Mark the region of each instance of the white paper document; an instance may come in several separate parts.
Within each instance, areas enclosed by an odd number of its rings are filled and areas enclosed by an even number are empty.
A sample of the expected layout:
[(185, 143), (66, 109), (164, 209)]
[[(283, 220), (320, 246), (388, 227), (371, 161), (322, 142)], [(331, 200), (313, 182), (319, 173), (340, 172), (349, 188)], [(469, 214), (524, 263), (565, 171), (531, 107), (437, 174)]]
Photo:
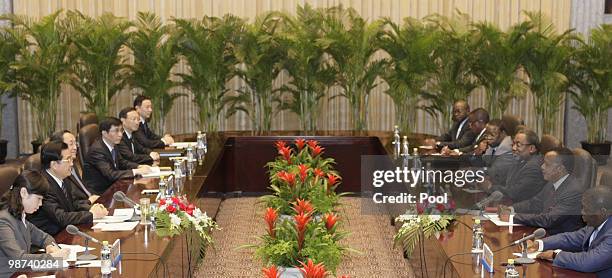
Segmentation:
[(484, 192), (484, 191), (477, 189), (463, 188), (462, 190), (466, 192), (471, 194)]
[(166, 176), (172, 175), (175, 172), (171, 171), (157, 171), (159, 172), (154, 172), (142, 175), (143, 178), (155, 177)]
[(131, 222), (109, 223), (98, 223), (92, 227), (92, 229), (97, 230), (109, 232), (107, 231), (131, 231), (140, 223), (135, 221), (136, 222)]
[[(539, 251), (534, 251), (536, 252), (527, 253), (527, 257), (531, 259), (536, 259), (537, 257), (541, 252)], [(517, 257), (521, 257), (523, 255), (520, 253), (513, 253), (513, 255)], [(562, 249), (558, 249), (554, 251), (556, 252), (560, 252), (561, 250)]]
[(197, 142), (176, 142), (172, 144), (169, 146), (179, 149), (184, 149), (190, 146), (195, 147), (197, 144)]
[(114, 210), (114, 214), (111, 216), (106, 216), (102, 218), (93, 220), (94, 223), (118, 223), (123, 222), (128, 220), (133, 216), (134, 210), (131, 208), (125, 208), (123, 209), (116, 209)]
[(496, 225), (499, 226), (524, 226), (520, 224), (510, 223), (512, 222), (501, 221), (498, 215), (496, 214), (485, 214), (485, 218), (486, 217), (490, 220)]

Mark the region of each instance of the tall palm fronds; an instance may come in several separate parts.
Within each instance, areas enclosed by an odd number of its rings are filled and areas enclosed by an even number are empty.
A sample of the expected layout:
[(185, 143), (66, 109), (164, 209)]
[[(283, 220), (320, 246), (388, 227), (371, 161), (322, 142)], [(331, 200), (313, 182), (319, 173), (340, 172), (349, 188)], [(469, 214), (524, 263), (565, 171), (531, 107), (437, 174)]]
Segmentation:
[(429, 79), (431, 73), (434, 69), (434, 64), (430, 56), (434, 49), (434, 42), (435, 36), (432, 36), (434, 29), (413, 18), (405, 18), (402, 26), (388, 19), (384, 19), (384, 24), (389, 27), (381, 38), (380, 43), (381, 48), (387, 52), (390, 57), (390, 65), (385, 72), (384, 78), (389, 85), (389, 89), (385, 92), (393, 99), (395, 106), (395, 114), (396, 122), (402, 131), (408, 133), (416, 131), (416, 112), (421, 92)]
[(36, 122), (37, 138), (40, 142), (54, 132), (55, 128), (59, 97), (61, 92), (60, 85), (69, 79), (69, 74), (71, 63), (71, 48), (68, 22), (59, 18), (60, 10), (35, 22), (26, 17), (12, 15), (5, 17), (13, 23), (14, 29), (7, 29), (17, 40), (19, 51), (16, 59), (11, 66), (14, 76), (14, 83), (13, 92), (30, 103), (35, 112)]
[[(14, 77), (13, 72), (10, 68), (15, 61), (17, 53), (19, 52), (19, 44), (18, 40), (22, 40), (24, 39), (22, 34), (15, 31), (11, 33), (3, 28), (0, 31), (0, 98), (14, 86)], [(0, 101), (0, 138), (2, 138), (2, 120), (3, 110), (6, 104), (5, 104)], [(18, 37), (14, 37), (15, 34)]]
[(326, 52), (333, 57), (332, 67), (336, 73), (336, 84), (342, 88), (341, 96), (347, 98), (352, 111), (351, 119), (355, 130), (367, 130), (369, 94), (378, 85), (377, 79), (384, 71), (386, 60), (382, 59), (375, 60), (374, 54), (378, 51), (377, 41), (382, 31), (382, 23), (378, 21), (369, 23), (357, 14), (353, 8), (345, 9), (340, 6), (328, 9), (323, 26), (325, 35), (321, 42)]
[(430, 103), (419, 107), (438, 120), (439, 127), (449, 127), (452, 120), (452, 104), (458, 100), (465, 100), (477, 86), (471, 70), (471, 66), (473, 57), (471, 56), (472, 50), (470, 47), (469, 19), (467, 15), (459, 13), (453, 18), (444, 17), (439, 15), (430, 16), (427, 20), (434, 24), (437, 28), (432, 34), (435, 38), (435, 48), (432, 54), (432, 58), (436, 65), (431, 79), (422, 97)]
[(291, 99), (287, 101), (281, 101), (281, 109), (289, 110), (297, 114), (300, 120), (302, 130), (309, 131), (315, 130), (319, 112), (318, 102), (325, 94), (327, 87), (332, 84), (335, 76), (334, 71), (328, 66), (324, 51), (320, 44), (322, 36), (322, 27), (325, 9), (314, 9), (307, 3), (304, 7), (298, 6), (296, 17), (285, 16), (286, 27), (279, 35), (279, 40), (286, 53), (286, 58), (281, 62), (283, 67), (293, 78), (279, 90), (291, 93)]
[(129, 38), (128, 29), (132, 24), (109, 13), (104, 14), (96, 19), (86, 16), (79, 12), (69, 12), (68, 17), (75, 21), (75, 28), (71, 40), (75, 47), (75, 62), (72, 68), (74, 73), (70, 83), (86, 101), (87, 111), (95, 113), (99, 117), (108, 116), (108, 110), (111, 100), (125, 85), (125, 78), (127, 67), (122, 58), (120, 51)]
[(512, 99), (518, 97), (523, 96), (527, 89), (525, 81), (520, 78), (517, 71), (520, 69), (521, 56), (525, 49), (520, 48), (521, 42), (530, 28), (527, 24), (522, 23), (514, 26), (507, 32), (503, 32), (497, 27), (490, 23), (481, 22), (473, 25), (472, 34), (472, 39), (474, 54), (474, 61), (472, 65), (472, 71), (479, 84), (484, 87), (490, 116), (495, 119), (500, 119)]
[(174, 19), (178, 29), (178, 46), (179, 52), (189, 64), (189, 72), (177, 74), (182, 78), (181, 85), (191, 91), (194, 97), (193, 101), (199, 108), (199, 130), (217, 131), (219, 118), (223, 108), (223, 99), (227, 91), (226, 84), (233, 76), (233, 71), (236, 61), (233, 50), (236, 35), (241, 32), (245, 23), (238, 17), (227, 15), (222, 18), (204, 16), (201, 20)]
[(594, 143), (603, 143), (606, 139), (608, 120), (608, 111), (612, 106), (612, 25), (607, 24), (592, 30), (590, 39), (586, 43), (582, 43), (578, 46), (574, 55), (568, 71), (568, 76), (570, 84), (570, 95), (574, 103), (574, 108), (578, 111), (585, 117), (587, 124), (587, 142)]
[(237, 37), (235, 53), (239, 63), (235, 68), (236, 74), (246, 85), (239, 89), (237, 95), (228, 96), (224, 101), (230, 105), (228, 109), (228, 117), (240, 111), (245, 112), (250, 119), (254, 130), (259, 131), (267, 131), (271, 129), (271, 122), (274, 112), (274, 99), (272, 87), (274, 81), (280, 72), (279, 62), (283, 57), (283, 51), (280, 46), (276, 32), (282, 22), (283, 16), (277, 12), (271, 12), (258, 16), (253, 24), (247, 25), (244, 31)]
[(158, 132), (164, 131), (164, 118), (171, 109), (175, 99), (184, 95), (182, 94), (169, 92), (179, 84), (172, 79), (172, 69), (178, 61), (176, 45), (176, 37), (171, 35), (173, 26), (169, 25), (163, 25), (159, 18), (154, 14), (147, 12), (139, 12), (137, 18), (136, 26), (138, 30), (132, 34), (127, 44), (132, 51), (134, 56), (134, 64), (130, 66), (130, 73), (128, 79), (131, 86), (142, 89), (142, 94), (150, 97), (154, 105), (153, 114), (153, 125)]
[(544, 18), (542, 14), (526, 12), (528, 19), (527, 23), (532, 25), (531, 30), (525, 35), (524, 46), (520, 47), (525, 51), (522, 64), (529, 77), (529, 86), (534, 96), (535, 108), (538, 118), (536, 125), (536, 131), (540, 134), (549, 134), (553, 132), (553, 125), (556, 121), (555, 118), (559, 111), (561, 103), (565, 100), (565, 93), (569, 85), (568, 79), (566, 75), (572, 51), (570, 44), (573, 38), (571, 29), (561, 34), (557, 34), (553, 24), (548, 20)]

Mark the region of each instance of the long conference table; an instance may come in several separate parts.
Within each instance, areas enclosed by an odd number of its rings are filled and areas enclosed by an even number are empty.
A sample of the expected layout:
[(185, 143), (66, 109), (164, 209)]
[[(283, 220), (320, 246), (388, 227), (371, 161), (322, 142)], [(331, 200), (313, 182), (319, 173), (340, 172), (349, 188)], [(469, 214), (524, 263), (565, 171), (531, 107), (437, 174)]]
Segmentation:
[[(275, 158), (278, 153), (273, 145), (277, 140), (292, 141), (296, 138), (316, 139), (325, 149), (325, 156), (334, 158), (337, 163), (336, 168), (343, 177), (341, 191), (359, 193), (361, 187), (360, 174), (360, 156), (365, 155), (387, 155), (392, 149), (392, 132), (372, 131), (363, 132), (341, 131), (325, 131), (304, 135), (298, 132), (280, 131), (258, 134), (248, 131), (220, 132), (208, 134), (208, 152), (202, 166), (197, 166), (193, 179), (185, 182), (184, 192), (190, 201), (194, 202), (211, 216), (215, 215), (223, 198), (263, 194), (267, 191), (267, 178), (265, 163)], [(148, 225), (138, 225), (135, 229), (125, 232), (103, 232), (92, 230), (92, 224), (78, 226), (80, 230), (89, 234), (101, 241), (105, 240), (111, 243), (120, 238), (122, 259), (111, 277), (192, 277), (199, 258), (199, 245), (190, 241), (189, 236), (158, 237)], [(456, 256), (447, 262), (450, 256), (470, 250), (472, 217), (460, 216), (453, 226), (439, 238), (431, 238), (424, 241), (422, 249), (414, 251), (410, 259), (417, 276), (432, 277), (481, 277), (480, 266), (472, 255)], [(111, 214), (115, 208), (124, 208), (124, 204), (114, 201), (112, 195), (120, 190), (137, 203), (143, 189), (158, 189), (158, 178), (119, 179), (96, 201), (106, 206)], [(511, 233), (507, 227), (498, 227), (486, 220), (483, 225), (485, 232), (485, 241), (494, 251), (535, 230), (529, 227), (514, 227)], [(523, 277), (596, 277), (592, 275), (553, 267), (549, 261), (536, 260), (535, 264), (518, 268)], [(100, 277), (100, 268), (70, 268), (52, 272), (27, 273), (28, 276), (40, 276), (53, 274), (57, 277)], [(512, 257), (512, 252), (518, 252), (517, 248), (507, 248), (494, 254), (495, 272), (483, 277), (503, 277), (503, 267), (500, 263)], [(84, 245), (84, 239), (63, 231), (54, 237), (58, 243)], [(426, 135), (416, 134), (409, 137), (412, 147), (421, 144)], [(195, 135), (177, 136), (177, 141), (195, 141)], [(95, 249), (92, 253), (99, 256), (100, 246), (90, 243)], [(168, 159), (162, 159), (161, 165), (169, 165)], [(445, 263), (449, 264), (443, 273)]]

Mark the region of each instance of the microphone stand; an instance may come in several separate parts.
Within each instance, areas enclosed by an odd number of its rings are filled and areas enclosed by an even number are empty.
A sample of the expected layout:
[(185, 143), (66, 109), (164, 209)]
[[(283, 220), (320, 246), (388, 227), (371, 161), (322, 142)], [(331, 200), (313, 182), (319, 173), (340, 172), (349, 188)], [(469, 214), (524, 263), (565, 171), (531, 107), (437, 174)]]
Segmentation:
[(84, 254), (78, 256), (77, 259), (78, 260), (93, 260), (97, 259), (97, 256), (92, 254), (90, 254), (88, 246), (89, 240), (86, 236), (85, 238), (85, 249)]
[(141, 219), (140, 215), (137, 214), (136, 205), (135, 205), (131, 207), (134, 209), (133, 210), (133, 214), (131, 218), (128, 220), (126, 221), (130, 222), (134, 222), (142, 220)]
[[(523, 265), (526, 264), (532, 264), (536, 261), (534, 259), (528, 258), (527, 245), (527, 241), (525, 240), (520, 243), (521, 249), (522, 249), (521, 256), (520, 258), (515, 259), (515, 262)], [(522, 236), (525, 237), (525, 235)]]

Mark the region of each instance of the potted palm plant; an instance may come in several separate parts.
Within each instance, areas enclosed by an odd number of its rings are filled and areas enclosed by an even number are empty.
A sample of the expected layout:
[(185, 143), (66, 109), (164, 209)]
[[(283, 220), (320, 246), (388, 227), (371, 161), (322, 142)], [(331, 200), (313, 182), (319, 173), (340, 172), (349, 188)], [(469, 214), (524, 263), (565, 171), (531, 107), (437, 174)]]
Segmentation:
[(612, 25), (603, 25), (598, 28), (591, 31), (591, 36), (587, 43), (582, 43), (574, 55), (568, 74), (570, 81), (570, 95), (574, 103), (574, 108), (583, 115), (587, 123), (587, 137), (585, 141), (581, 141), (582, 148), (590, 152), (600, 165), (605, 165), (610, 154), (610, 141), (606, 140), (607, 123), (609, 109), (612, 108), (612, 47)]
[(473, 60), (470, 40), (471, 36), (469, 32), (469, 16), (460, 13), (452, 18), (436, 15), (426, 19), (437, 27), (432, 33), (435, 38), (434, 43), (435, 47), (431, 55), (431, 58), (435, 64), (430, 83), (422, 94), (423, 99), (428, 103), (419, 107), (437, 120), (439, 129), (443, 129), (449, 126), (452, 120), (452, 109), (453, 103), (459, 100), (465, 100), (477, 86), (472, 70), (472, 64)]
[(331, 85), (335, 77), (334, 72), (328, 65), (328, 60), (320, 43), (322, 37), (322, 27), (325, 9), (313, 9), (308, 3), (304, 7), (298, 6), (296, 17), (285, 16), (286, 27), (279, 35), (279, 42), (283, 45), (282, 49), (286, 50), (286, 58), (281, 62), (283, 67), (292, 77), (287, 83), (278, 90), (290, 93), (291, 99), (281, 99), (281, 105), (280, 109), (292, 111), (298, 115), (301, 125), (301, 130), (308, 131), (315, 131), (319, 113), (319, 101), (325, 94), (326, 89)]
[(178, 29), (178, 50), (180, 54), (189, 64), (189, 73), (178, 73), (182, 80), (181, 85), (191, 91), (194, 97), (193, 101), (199, 108), (199, 124), (200, 130), (217, 131), (219, 118), (223, 108), (223, 99), (227, 91), (226, 84), (233, 76), (232, 67), (237, 63), (232, 51), (236, 33), (240, 31), (244, 23), (241, 19), (231, 15), (227, 15), (222, 18), (206, 16), (199, 20), (174, 19)]
[(11, 78), (12, 75), (9, 73), (11, 64), (15, 61), (15, 57), (19, 50), (18, 46), (13, 35), (4, 29), (0, 29), (0, 164), (4, 163), (7, 153), (7, 147), (8, 141), (3, 139), (2, 138), (3, 110), (6, 104), (2, 102), (3, 95), (11, 89), (13, 85)]
[(93, 112), (100, 118), (107, 116), (109, 107), (112, 97), (125, 87), (125, 75), (127, 68), (120, 53), (129, 37), (128, 29), (132, 24), (107, 12), (96, 19), (84, 15), (79, 12), (69, 12), (67, 16), (76, 22), (74, 33), (71, 39), (75, 47), (75, 62), (72, 68), (73, 73), (70, 84), (75, 88), (86, 101), (87, 112)]
[(381, 38), (380, 43), (381, 48), (387, 52), (390, 57), (390, 65), (386, 70), (383, 76), (390, 88), (385, 93), (390, 96), (395, 105), (395, 116), (397, 124), (403, 132), (410, 133), (416, 130), (416, 126), (417, 110), (413, 108), (418, 106), (421, 92), (429, 79), (431, 73), (434, 69), (434, 64), (429, 55), (434, 50), (434, 38), (431, 27), (413, 18), (405, 18), (403, 27), (388, 18), (384, 20), (384, 24), (389, 27)]
[(71, 63), (71, 48), (68, 21), (59, 19), (60, 10), (35, 22), (26, 17), (11, 15), (5, 17), (13, 24), (14, 28), (7, 30), (11, 33), (23, 32), (24, 36), (14, 35), (23, 38), (16, 40), (19, 50), (16, 60), (11, 66), (14, 76), (14, 82), (13, 93), (28, 101), (34, 111), (36, 131), (36, 139), (33, 143), (33, 151), (37, 152), (37, 146), (55, 130), (56, 118), (59, 98), (61, 91), (60, 85), (68, 80)]
[(519, 47), (521, 41), (526, 33), (529, 29), (527, 24), (523, 23), (518, 24), (512, 27), (506, 32), (501, 31), (498, 27), (490, 23), (483, 22), (474, 24), (472, 31), (474, 55), (474, 62), (472, 66), (472, 71), (478, 82), (485, 90), (488, 107), (488, 111), (492, 119), (500, 119), (512, 99), (523, 96), (527, 88), (525, 81), (519, 77), (518, 71), (520, 66), (520, 55), (525, 51)]
[(240, 111), (245, 112), (251, 121), (253, 129), (258, 132), (270, 130), (274, 109), (273, 83), (281, 71), (278, 63), (283, 57), (283, 51), (278, 39), (277, 30), (282, 23), (283, 15), (278, 12), (270, 12), (258, 16), (254, 23), (246, 25), (245, 30), (238, 35), (234, 50), (238, 63), (234, 69), (236, 75), (246, 84), (239, 89), (236, 95), (229, 95), (223, 102), (229, 104), (227, 118)]
[(382, 21), (377, 21), (369, 23), (364, 19), (352, 8), (346, 9), (339, 6), (328, 9), (323, 26), (325, 35), (321, 42), (326, 52), (333, 57), (332, 67), (336, 72), (335, 84), (342, 88), (341, 96), (346, 98), (351, 108), (351, 118), (353, 129), (359, 131), (367, 129), (369, 95), (378, 84), (378, 77), (382, 74), (387, 62), (383, 59), (376, 59), (374, 54), (379, 50), (377, 41), (382, 32)]
[(536, 131), (540, 134), (552, 134), (556, 117), (565, 98), (565, 94), (569, 84), (568, 79), (566, 75), (571, 55), (572, 47), (569, 45), (572, 40), (571, 29), (561, 34), (557, 34), (553, 24), (548, 21), (541, 13), (531, 13), (527, 12), (528, 19), (527, 23), (532, 25), (530, 31), (525, 35), (524, 44), (521, 48), (525, 50), (521, 63), (527, 74), (529, 79), (528, 83), (534, 98), (535, 109), (538, 116), (536, 123)]
[(151, 98), (152, 102), (156, 106), (153, 112), (153, 125), (158, 133), (163, 133), (165, 116), (169, 113), (175, 100), (185, 94), (171, 92), (179, 83), (173, 79), (172, 69), (177, 64), (178, 60), (176, 45), (176, 37), (171, 35), (173, 26), (169, 25), (164, 25), (158, 17), (152, 13), (146, 12), (138, 12), (137, 21), (135, 25), (137, 29), (130, 37), (127, 43), (133, 54), (134, 58), (134, 65), (127, 65), (130, 69), (127, 79), (129, 83), (132, 87), (141, 89), (143, 94)]

